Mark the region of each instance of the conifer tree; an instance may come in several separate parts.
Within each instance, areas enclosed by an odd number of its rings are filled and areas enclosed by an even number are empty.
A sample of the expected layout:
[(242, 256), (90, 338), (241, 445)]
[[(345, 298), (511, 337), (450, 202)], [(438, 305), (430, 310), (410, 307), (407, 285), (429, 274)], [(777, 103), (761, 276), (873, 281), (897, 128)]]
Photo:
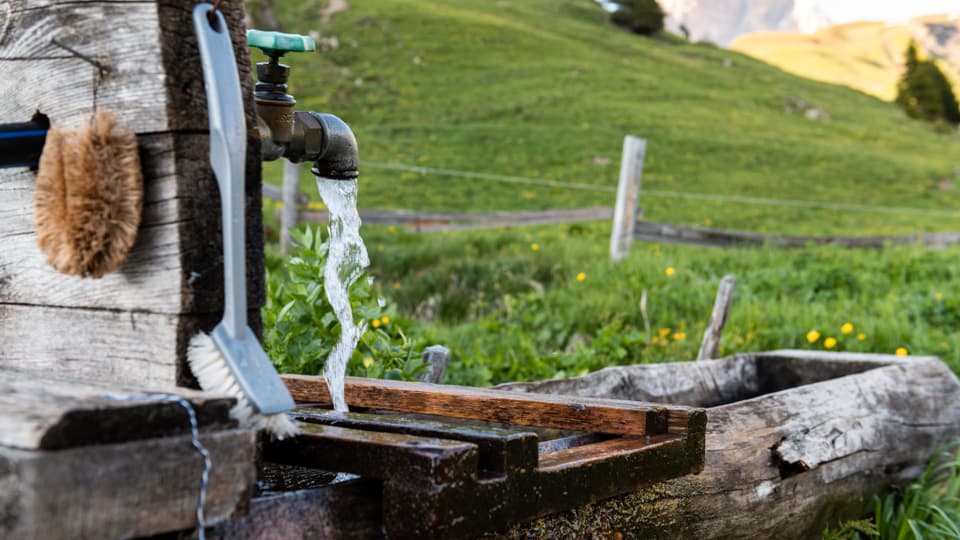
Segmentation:
[(949, 80), (933, 60), (920, 60), (915, 43), (911, 42), (906, 52), (905, 71), (899, 82), (896, 102), (910, 117), (939, 123), (960, 124), (960, 107)]
[(664, 27), (664, 12), (656, 0), (621, 0), (617, 3), (622, 7), (613, 13), (611, 18), (614, 23), (627, 28), (636, 33), (644, 35), (651, 35), (662, 31)]

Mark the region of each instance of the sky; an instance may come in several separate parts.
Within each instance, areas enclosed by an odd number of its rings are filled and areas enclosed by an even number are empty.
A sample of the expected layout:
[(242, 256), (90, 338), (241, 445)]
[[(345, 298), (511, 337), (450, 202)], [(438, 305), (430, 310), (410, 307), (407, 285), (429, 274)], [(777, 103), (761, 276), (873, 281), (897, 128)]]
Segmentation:
[(895, 21), (908, 19), (916, 16), (937, 13), (948, 13), (955, 14), (960, 13), (960, 0), (815, 0), (821, 9), (832, 22), (839, 23), (866, 20), (878, 20)]

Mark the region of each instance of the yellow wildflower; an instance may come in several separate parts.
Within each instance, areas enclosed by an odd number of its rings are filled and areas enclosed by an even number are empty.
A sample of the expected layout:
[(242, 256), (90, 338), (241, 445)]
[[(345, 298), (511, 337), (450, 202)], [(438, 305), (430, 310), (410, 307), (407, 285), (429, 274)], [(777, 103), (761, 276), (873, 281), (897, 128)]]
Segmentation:
[(370, 368), (374, 363), (374, 361), (372, 357), (367, 356), (363, 358), (363, 366), (366, 368)]
[(654, 336), (651, 341), (652, 346), (653, 345), (657, 345), (659, 343), (660, 339), (658, 336)]
[(943, 294), (940, 292), (936, 292), (934, 296), (935, 296), (935, 299), (939, 301), (943, 299)]
[(818, 341), (821, 336), (820, 332), (816, 330), (810, 330), (806, 335), (807, 342), (812, 344)]
[(381, 326), (380, 320), (376, 319), (374, 319), (371, 323), (373, 327), (373, 328), (377, 328)]
[(538, 251), (540, 248), (539, 244), (537, 243), (532, 243), (530, 247), (532, 251)]
[(687, 335), (683, 332), (677, 332), (673, 334), (673, 339), (676, 341), (684, 340), (686, 336)]
[(326, 208), (326, 207), (322, 202), (316, 201), (309, 201), (307, 207), (308, 205), (308, 209), (315, 210), (322, 210)]
[(388, 324), (390, 323), (390, 319), (389, 316), (384, 316), (379, 320), (384, 324)]
[(576, 275), (576, 280), (581, 282), (585, 280), (586, 278), (586, 274), (583, 272), (581, 272)]
[(836, 339), (832, 337), (829, 337), (824, 340), (824, 344), (823, 344), (826, 349), (831, 349), (835, 347), (837, 343)]
[(397, 231), (397, 227), (392, 225), (388, 227), (388, 232), (392, 233), (396, 233)]
[(661, 337), (665, 337), (669, 335), (671, 333), (671, 329), (669, 328), (662, 328), (658, 331)]
[(909, 355), (909, 351), (905, 348), (901, 347), (895, 350), (896, 357), (897, 356), (907, 356)]
[(665, 271), (666, 276), (669, 277), (673, 277), (676, 273), (676, 272), (675, 268), (671, 267), (667, 267)]
[(841, 332), (844, 336), (845, 335), (851, 334), (854, 330), (854, 326), (852, 323), (848, 322), (844, 323), (841, 327)]
[(864, 341), (866, 338), (866, 334), (861, 332), (857, 334), (857, 339), (861, 341)]
[(401, 284), (398, 282), (394, 282), (393, 284), (393, 288), (396, 290), (398, 290), (401, 288)]

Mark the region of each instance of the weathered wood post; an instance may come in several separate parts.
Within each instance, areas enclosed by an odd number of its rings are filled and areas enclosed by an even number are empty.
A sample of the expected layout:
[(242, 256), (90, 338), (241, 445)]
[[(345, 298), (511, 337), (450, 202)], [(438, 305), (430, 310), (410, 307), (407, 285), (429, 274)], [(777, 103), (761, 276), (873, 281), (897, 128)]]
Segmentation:
[[(55, 2), (43, 0), (0, 0), (0, 63), (7, 76), (0, 78), (0, 123), (24, 122), (39, 110), (56, 128), (80, 128), (96, 109), (106, 110), (137, 134), (144, 186), (143, 212), (136, 243), (119, 270), (98, 280), (63, 275), (48, 267), (37, 245), (33, 211), (35, 172), (20, 167), (0, 171), (0, 538), (128, 538), (150, 536), (196, 527), (204, 461), (193, 446), (203, 444), (212, 464), (206, 484), (204, 518), (212, 525), (246, 510), (255, 479), (256, 436), (253, 431), (238, 429), (228, 415), (232, 401), (175, 388), (193, 382), (185, 363), (188, 342), (198, 331), (212, 329), (224, 309), (219, 192), (209, 165), (209, 142), (204, 84), (192, 21), (195, 0)], [(256, 330), (264, 298), (259, 139), (255, 135), (247, 138), (246, 221), (249, 321)], [(256, 125), (242, 0), (223, 0), (219, 7), (228, 22), (243, 83), (247, 126)], [(194, 441), (187, 413), (181, 405), (144, 392), (175, 393), (191, 401), (201, 431)]]
[(289, 231), (297, 226), (299, 219), (299, 181), (301, 164), (284, 160), (284, 168), (282, 194), (282, 200), (283, 206), (281, 216), (281, 229), (280, 234), (281, 252), (285, 255), (289, 254), (292, 243), (292, 237)]
[(612, 262), (620, 262), (628, 253), (633, 237), (638, 202), (642, 179), (643, 166), (646, 152), (646, 140), (629, 135), (624, 140), (619, 182), (611, 236), (610, 254)]
[[(204, 85), (191, 16), (195, 1), (50, 3), (40, 0), (1, 0), (8, 9), (0, 37), (0, 62), (9, 76), (0, 78), (0, 123), (26, 122), (36, 110), (46, 115), (55, 127), (77, 127), (88, 121), (95, 107), (107, 110), (137, 133), (144, 178), (143, 215), (137, 241), (123, 267), (99, 280), (65, 276), (49, 268), (37, 246), (33, 223), (34, 172), (21, 168), (0, 171), (0, 370), (130, 384), (158, 389), (191, 382), (184, 362), (188, 340), (200, 329), (210, 329), (220, 316), (223, 301), (218, 187), (210, 169)], [(259, 327), (259, 310), (264, 300), (259, 139), (248, 137), (247, 198), (248, 286), (251, 324)], [(256, 126), (249, 58), (245, 44), (243, 3), (239, 0), (223, 0), (220, 8), (229, 22), (244, 89), (247, 125)], [(102, 73), (92, 64), (51, 43), (51, 38), (104, 65)]]
[(728, 318), (734, 295), (736, 280), (733, 275), (726, 275), (720, 283), (710, 319), (705, 330), (697, 360), (704, 360), (716, 358), (723, 330)]

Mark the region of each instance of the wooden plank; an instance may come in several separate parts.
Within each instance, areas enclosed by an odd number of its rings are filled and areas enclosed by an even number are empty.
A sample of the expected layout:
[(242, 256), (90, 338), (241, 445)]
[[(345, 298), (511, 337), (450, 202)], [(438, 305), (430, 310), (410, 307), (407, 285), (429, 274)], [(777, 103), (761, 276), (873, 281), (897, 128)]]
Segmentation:
[[(348, 377), (345, 386), (345, 399), (352, 406), (450, 417), (482, 420), (522, 426), (538, 426), (608, 433), (640, 435), (663, 433), (666, 429), (667, 406), (648, 403), (549, 396), (532, 396), (495, 390), (424, 383), (378, 380)], [(283, 379), (295, 400), (301, 403), (330, 403), (330, 397), (323, 377), (299, 375), (284, 375)]]
[(626, 436), (587, 445), (576, 446), (541, 455), (539, 461), (539, 470), (546, 472), (552, 472), (591, 464), (606, 460), (612, 457), (627, 456), (640, 452), (644, 452), (657, 445), (682, 440), (682, 435), (668, 434), (662, 434), (649, 437)]
[[(197, 522), (196, 511), (203, 461), (192, 444), (190, 435), (107, 445), (92, 446), (58, 451), (30, 451), (0, 447), (0, 494), (0, 537), (27, 540), (54, 540), (78, 538), (127, 538), (147, 536), (195, 527)], [(255, 477), (255, 433), (244, 430), (232, 430), (201, 435), (201, 441), (211, 455), (212, 466), (206, 497), (205, 509), (207, 522), (214, 525), (246, 509)]]
[[(222, 279), (218, 265), (219, 245), (198, 231), (214, 233), (219, 230), (219, 203), (215, 183), (209, 172), (207, 152), (208, 138), (204, 135), (162, 135), (140, 136), (141, 160), (146, 176), (143, 220), (137, 241), (126, 262), (119, 271), (96, 280), (63, 275), (50, 268), (37, 247), (33, 226), (33, 196), (34, 174), (24, 169), (0, 172), (0, 228), (4, 249), (0, 251), (0, 303), (77, 307), (171, 314), (218, 313), (222, 308)], [(252, 276), (254, 300), (261, 300), (263, 292), (256, 289), (263, 279)], [(251, 192), (250, 202), (257, 202), (256, 194)]]
[(479, 455), (478, 459), (480, 471), (487, 474), (504, 474), (537, 467), (538, 439), (536, 434), (515, 429), (481, 426), (396, 415), (356, 413), (342, 413), (308, 407), (299, 407), (294, 415), (298, 420), (312, 423), (372, 431), (408, 434), (423, 437), (441, 438), (466, 442), (477, 445)]
[(177, 316), (114, 311), (67, 309), (32, 306), (0, 304), (0, 369), (35, 376), (54, 374), (61, 377), (121, 384), (138, 384), (158, 390), (171, 389), (176, 383), (178, 374), (177, 347), (181, 343), (185, 346), (192, 333), (181, 326), (182, 321)]
[(736, 283), (734, 275), (727, 275), (721, 280), (713, 308), (702, 340), (700, 349), (697, 356), (697, 361), (711, 359), (716, 357), (724, 327), (726, 323), (733, 300)]
[(267, 496), (252, 500), (249, 514), (208, 529), (206, 537), (210, 540), (300, 540), (312, 538), (330, 540), (377, 540), (385, 538), (385, 526), (383, 522), (380, 483), (375, 481), (353, 481), (323, 488)]
[[(920, 357), (903, 359), (877, 355), (836, 354), (838, 370), (868, 367), (865, 371), (707, 409), (706, 466), (699, 475), (669, 480), (654, 487), (511, 528), (490, 538), (574, 537), (586, 530), (596, 537), (614, 537), (618, 532), (653, 538), (728, 538), (734, 530), (739, 538), (805, 538), (819, 536), (826, 526), (848, 519), (857, 519), (872, 509), (871, 497), (916, 477), (939, 444), (956, 440), (960, 433), (960, 381), (940, 360)], [(773, 364), (775, 358), (798, 362), (805, 355), (821, 360), (833, 353), (782, 351), (762, 354)], [(647, 371), (654, 366), (631, 366), (634, 378), (657, 378), (661, 371)], [(582, 394), (607, 396), (608, 380), (594, 392), (581, 385)], [(710, 385), (711, 371), (702, 371), (703, 384)], [(820, 361), (810, 364), (809, 371), (824, 369)], [(685, 363), (671, 366), (687, 373)]]
[[(94, 89), (96, 76), (96, 105), (117, 114), (120, 121), (142, 132), (160, 132), (169, 129), (163, 67), (157, 51), (158, 35), (158, 12), (153, 2), (92, 2), (80, 4), (64, 2), (38, 2), (21, 0), (9, 2), (10, 12), (6, 18), (6, 31), (0, 44), (0, 65), (12, 76), (0, 84), (4, 98), (0, 108), (0, 119), (5, 122), (22, 121), (38, 109), (49, 116), (56, 127), (77, 127), (89, 117), (94, 103)], [(52, 43), (51, 38), (99, 60), (110, 69), (100, 78), (95, 67)], [(103, 31), (103, 21), (111, 21), (109, 34)]]
[(301, 425), (301, 430), (298, 435), (279, 441), (273, 441), (264, 446), (263, 459), (275, 463), (306, 466), (327, 470), (357, 474), (370, 478), (387, 479), (402, 471), (411, 483), (426, 481), (432, 483), (444, 483), (476, 475), (478, 464), (477, 445), (458, 441), (385, 432), (371, 432), (354, 429), (306, 423)]
[(786, 248), (803, 248), (809, 245), (834, 245), (839, 247), (852, 248), (879, 249), (889, 245), (921, 245), (940, 248), (960, 244), (960, 233), (953, 232), (887, 236), (848, 237), (844, 236), (792, 236), (696, 227), (647, 221), (636, 222), (634, 233), (635, 239), (647, 241), (714, 247), (757, 246), (769, 245)]
[[(460, 213), (417, 212), (406, 210), (382, 210), (360, 209), (359, 214), (365, 224), (406, 226), (421, 232), (430, 232), (448, 230), (461, 230), (515, 226), (527, 226), (560, 223), (570, 223), (594, 221), (605, 221), (611, 219), (613, 212), (611, 208), (600, 207), (596, 208), (518, 212)], [(300, 220), (315, 223), (326, 223), (329, 214), (324, 210), (305, 210), (300, 212)]]
[[(125, 396), (138, 396), (146, 391), (142, 388), (86, 384), (72, 381), (26, 377), (2, 370), (0, 374), (0, 446), (27, 449), (56, 450), (96, 444), (109, 444), (165, 436), (181, 435), (190, 432), (189, 418), (186, 411), (178, 404), (155, 399), (120, 400), (115, 398)], [(235, 424), (228, 414), (235, 401), (230, 398), (219, 398), (184, 389), (178, 389), (175, 394), (189, 400), (196, 413), (198, 424), (202, 430), (233, 428)]]
[(611, 235), (610, 254), (612, 262), (617, 262), (625, 258), (629, 251), (633, 238), (634, 225), (637, 220), (637, 208), (642, 180), (643, 168), (647, 144), (645, 139), (628, 135), (624, 139), (620, 174)]

